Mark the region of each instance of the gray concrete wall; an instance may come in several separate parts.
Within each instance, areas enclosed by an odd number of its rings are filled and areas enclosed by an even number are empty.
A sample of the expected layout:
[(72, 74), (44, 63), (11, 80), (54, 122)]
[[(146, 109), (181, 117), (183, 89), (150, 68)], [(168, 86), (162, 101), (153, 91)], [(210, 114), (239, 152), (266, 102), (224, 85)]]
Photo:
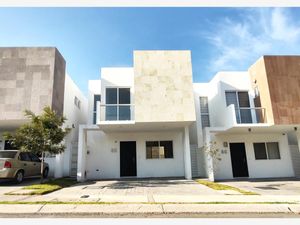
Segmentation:
[(49, 105), (59, 113), (63, 114), (64, 85), (65, 79), (65, 61), (56, 48), (51, 47), (17, 48), (4, 48), (0, 48), (0, 126), (2, 121), (15, 120), (24, 120), (24, 110), (29, 109), (36, 113), (40, 113), (43, 108), (47, 105)]

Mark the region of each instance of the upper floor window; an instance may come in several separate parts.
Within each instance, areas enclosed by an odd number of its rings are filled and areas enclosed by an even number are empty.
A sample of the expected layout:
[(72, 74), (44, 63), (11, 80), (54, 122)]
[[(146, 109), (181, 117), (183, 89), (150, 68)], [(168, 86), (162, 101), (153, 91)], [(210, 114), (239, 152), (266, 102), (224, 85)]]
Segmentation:
[(200, 104), (201, 120), (202, 128), (209, 127), (210, 127), (209, 113), (208, 102), (208, 97), (200, 97)]
[(249, 97), (248, 92), (244, 91), (226, 91), (225, 94), (226, 98), (226, 102), (227, 106), (233, 104), (235, 108), (236, 116), (237, 123), (252, 123), (252, 119), (251, 112)]
[(130, 110), (131, 112), (130, 102), (131, 104), (130, 88), (106, 88), (106, 111), (105, 109), (106, 115), (106, 120), (129, 120), (131, 119), (131, 115)]
[(78, 99), (79, 98), (75, 96), (74, 99), (74, 103), (80, 110), (81, 105), (81, 101)]
[(94, 99), (93, 110), (93, 124), (96, 124), (97, 116), (97, 102), (100, 102), (101, 100), (101, 95), (94, 95)]

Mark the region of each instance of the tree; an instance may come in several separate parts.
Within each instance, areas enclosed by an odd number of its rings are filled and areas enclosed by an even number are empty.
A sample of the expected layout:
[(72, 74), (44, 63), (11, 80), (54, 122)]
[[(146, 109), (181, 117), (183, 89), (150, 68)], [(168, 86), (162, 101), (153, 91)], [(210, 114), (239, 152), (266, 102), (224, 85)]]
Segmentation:
[(29, 110), (25, 110), (25, 115), (30, 121), (18, 128), (14, 134), (6, 133), (3, 135), (6, 140), (9, 140), (10, 143), (17, 148), (22, 151), (31, 152), (40, 156), (41, 156), (41, 183), (43, 182), (44, 162), (45, 153), (54, 154), (59, 154), (65, 151), (64, 138), (70, 132), (71, 128), (62, 128), (66, 120), (65, 116), (60, 116), (47, 105), (43, 110), (42, 115), (37, 115)]
[(222, 160), (220, 153), (220, 151), (217, 145), (217, 142), (215, 141), (209, 141), (211, 142), (207, 143), (202, 147), (205, 153), (211, 158), (212, 162), (212, 164), (207, 168), (210, 170), (214, 173), (217, 171), (218, 162)]

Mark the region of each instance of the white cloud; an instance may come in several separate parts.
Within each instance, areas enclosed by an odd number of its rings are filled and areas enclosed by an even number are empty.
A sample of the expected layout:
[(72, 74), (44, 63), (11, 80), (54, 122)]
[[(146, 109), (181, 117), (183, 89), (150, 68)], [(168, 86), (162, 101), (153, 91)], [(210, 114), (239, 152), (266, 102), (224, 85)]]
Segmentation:
[(300, 54), (300, 30), (299, 21), (293, 21), (293, 20), (288, 9), (284, 8), (279, 8), (271, 9), (264, 8), (260, 9), (243, 10), (243, 19), (239, 21), (236, 21), (226, 17), (223, 21), (211, 24), (214, 28), (206, 37), (210, 43), (214, 46), (214, 54), (208, 67), (210, 71), (233, 70), (242, 70), (246, 69), (256, 60), (261, 56), (265, 54)]

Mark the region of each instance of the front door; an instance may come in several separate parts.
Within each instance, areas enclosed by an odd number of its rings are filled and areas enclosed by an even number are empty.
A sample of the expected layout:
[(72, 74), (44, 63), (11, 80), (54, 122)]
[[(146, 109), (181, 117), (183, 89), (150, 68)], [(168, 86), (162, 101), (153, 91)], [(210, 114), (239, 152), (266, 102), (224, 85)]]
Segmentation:
[(247, 177), (249, 176), (248, 171), (247, 161), (245, 148), (245, 144), (243, 143), (230, 143), (230, 149), (231, 161), (232, 167), (233, 177)]
[(137, 175), (136, 164), (136, 142), (134, 141), (130, 141), (126, 142), (120, 142), (120, 176), (135, 176)]

